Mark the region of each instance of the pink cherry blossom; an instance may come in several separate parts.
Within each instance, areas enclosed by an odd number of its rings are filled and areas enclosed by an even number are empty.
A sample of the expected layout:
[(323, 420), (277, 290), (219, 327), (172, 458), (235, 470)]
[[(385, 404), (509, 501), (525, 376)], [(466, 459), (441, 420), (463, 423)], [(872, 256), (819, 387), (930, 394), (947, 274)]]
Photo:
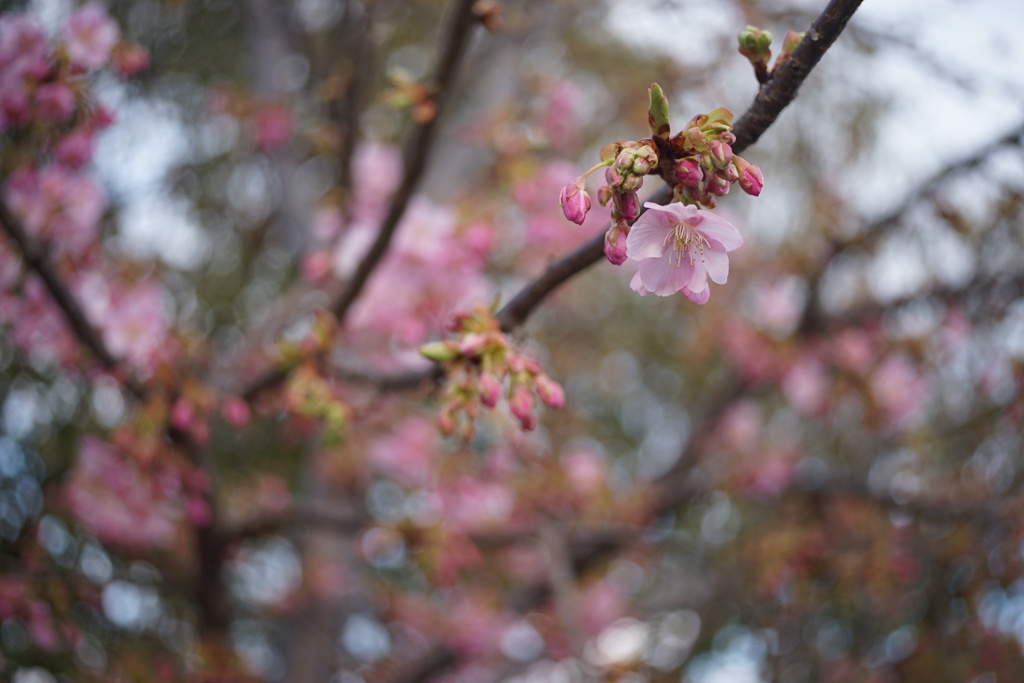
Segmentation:
[(709, 298), (708, 278), (721, 285), (727, 281), (729, 265), (727, 253), (742, 246), (743, 240), (735, 226), (711, 212), (691, 206), (676, 203), (664, 206), (649, 202), (644, 205), (648, 210), (634, 224), (627, 239), (627, 257), (639, 262), (639, 268), (631, 283), (631, 288), (642, 295), (649, 293), (666, 296), (680, 292), (696, 303), (705, 303)]
[(421, 417), (412, 417), (397, 425), (390, 434), (381, 437), (372, 442), (369, 449), (370, 461), (375, 470), (393, 477), (403, 483), (411, 485), (422, 485), (431, 481), (438, 453), (438, 433), (432, 421)]
[(72, 63), (87, 70), (99, 68), (108, 61), (111, 51), (120, 38), (120, 31), (117, 24), (109, 15), (105, 7), (100, 2), (89, 2), (71, 14), (63, 30), (63, 37), (66, 44), (68, 55)]
[(74, 515), (79, 518), (86, 528), (102, 541), (136, 548), (167, 547), (173, 542), (181, 513), (180, 505), (176, 498), (180, 491), (176, 475), (169, 473), (162, 485), (143, 474), (132, 460), (123, 456), (116, 447), (97, 438), (89, 436), (82, 439), (79, 446), (78, 460), (70, 473), (64, 493), (66, 503)]

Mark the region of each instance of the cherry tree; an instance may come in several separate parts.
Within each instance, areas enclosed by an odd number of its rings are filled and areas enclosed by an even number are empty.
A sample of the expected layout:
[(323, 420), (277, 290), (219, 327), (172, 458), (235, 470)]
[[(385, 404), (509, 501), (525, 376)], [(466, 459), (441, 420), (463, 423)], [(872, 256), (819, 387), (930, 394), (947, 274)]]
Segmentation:
[(966, 80), (919, 26), (905, 34), (861, 17), (860, 2), (600, 3), (525, 0), (90, 2), (7, 3), (0, 17), (0, 427), (0, 672), (15, 681), (114, 680), (413, 682), (1013, 680), (1023, 663), (1020, 463), (1024, 342), (1021, 274), (1024, 122), (1001, 130), (983, 115), (940, 140), (886, 102), (884, 69), (910, 63), (939, 83), (949, 101), (1020, 98), (1024, 89), (981, 71)]

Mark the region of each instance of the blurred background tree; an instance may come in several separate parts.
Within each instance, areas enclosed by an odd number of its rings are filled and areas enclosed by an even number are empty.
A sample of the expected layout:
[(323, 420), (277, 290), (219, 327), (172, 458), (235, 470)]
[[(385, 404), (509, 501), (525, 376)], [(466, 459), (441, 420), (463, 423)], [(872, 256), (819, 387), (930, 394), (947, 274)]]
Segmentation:
[[(741, 117), (760, 90), (750, 63), (736, 52), (736, 33), (750, 23), (779, 35), (810, 28), (826, 3), (788, 0), (590, 2), (525, 0), (158, 0), (99, 3), (0, 2), (0, 150), (5, 238), (0, 262), (0, 672), (19, 683), (74, 680), (466, 681), (1011, 681), (1020, 678), (1024, 615), (1021, 518), (1024, 327), (1022, 49), (1014, 34), (1024, 8), (1010, 1), (865, 4), (764, 136), (739, 119), (766, 185), (757, 199), (734, 192), (715, 211), (738, 225), (746, 241), (706, 305), (630, 291), (635, 265), (593, 264), (610, 214), (596, 203), (582, 227), (563, 218), (558, 191), (597, 161), (604, 144), (647, 137), (648, 85), (657, 81), (668, 95), (674, 133), (692, 116), (724, 106)], [(513, 345), (565, 388), (565, 407), (551, 411), (529, 394), (537, 429), (504, 401), (441, 435), (452, 380), (415, 352), (421, 344), (452, 339), (451, 315), (495, 302)], [(573, 276), (526, 309), (500, 308), (554, 272)], [(651, 197), (662, 183), (650, 177), (640, 194)], [(830, 11), (852, 11), (859, 2), (831, 2)]]

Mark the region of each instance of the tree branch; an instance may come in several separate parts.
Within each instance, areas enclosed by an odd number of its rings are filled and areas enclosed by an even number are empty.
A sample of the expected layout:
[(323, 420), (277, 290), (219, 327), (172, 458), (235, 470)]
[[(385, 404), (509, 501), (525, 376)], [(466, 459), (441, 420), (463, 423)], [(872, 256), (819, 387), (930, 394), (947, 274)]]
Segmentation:
[[(769, 81), (762, 87), (745, 114), (736, 121), (733, 131), (737, 139), (732, 149), (737, 154), (754, 144), (794, 99), (800, 86), (826, 51), (836, 40), (862, 0), (833, 0), (812, 25), (805, 38), (789, 58), (773, 72)], [(522, 324), (537, 305), (562, 284), (578, 273), (595, 264), (603, 258), (604, 233), (601, 233), (565, 257), (551, 264), (541, 276), (526, 285), (497, 315), (503, 329), (509, 330)], [(671, 192), (665, 187), (649, 200), (663, 205), (671, 202)]]
[(439, 59), (432, 79), (434, 114), (430, 119), (415, 126), (409, 140), (404, 159), (404, 176), (391, 201), (388, 213), (381, 225), (378, 236), (343, 291), (333, 305), (332, 310), (339, 321), (343, 320), (348, 310), (358, 297), (372, 274), (387, 252), (394, 234), (412, 196), (426, 168), (428, 157), (433, 145), (438, 123), (450, 94), (461, 59), (466, 50), (472, 31), (472, 25), (476, 20), (472, 11), (475, 0), (454, 0), (444, 40), (445, 47)]
[[(45, 252), (35, 246), (22, 225), (4, 201), (0, 198), (0, 222), (4, 230), (15, 244), (30, 268), (39, 276), (73, 332), (78, 339), (100, 362), (111, 373), (118, 374), (122, 369), (119, 361), (109, 350), (100, 335), (88, 320), (83, 310), (46, 256)], [(128, 378), (125, 383), (129, 390), (138, 397), (144, 396), (146, 390), (132, 378)]]

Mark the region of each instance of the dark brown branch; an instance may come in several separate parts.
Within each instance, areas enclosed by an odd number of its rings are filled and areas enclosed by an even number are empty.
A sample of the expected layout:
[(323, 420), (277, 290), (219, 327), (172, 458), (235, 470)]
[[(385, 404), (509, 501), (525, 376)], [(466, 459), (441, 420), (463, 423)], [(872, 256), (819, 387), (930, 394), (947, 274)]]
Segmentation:
[[(99, 334), (88, 321), (83, 310), (46, 256), (46, 254), (34, 244), (22, 225), (4, 201), (0, 198), (0, 221), (5, 231), (18, 248), (28, 266), (38, 275), (64, 316), (72, 331), (84, 346), (93, 354), (108, 371), (117, 374), (122, 369), (118, 360), (109, 350)], [(144, 389), (133, 380), (129, 379), (126, 384), (130, 391), (138, 397), (144, 396)]]
[(832, 0), (821, 14), (813, 23), (798, 47), (786, 61), (772, 72), (770, 80), (761, 87), (751, 107), (736, 123), (734, 130), (737, 140), (733, 150), (740, 152), (757, 141), (760, 137), (775, 121), (784, 109), (794, 100), (801, 85), (829, 48), (833, 44), (863, 0)]
[[(467, 48), (476, 19), (472, 11), (474, 0), (454, 0), (443, 39), (444, 48), (438, 60), (431, 85), (435, 111), (430, 120), (416, 125), (409, 137), (404, 157), (404, 174), (399, 186), (392, 197), (388, 212), (381, 225), (376, 239), (350, 279), (332, 303), (331, 309), (340, 323), (358, 298), (369, 279), (388, 251), (391, 241), (426, 168), (429, 155), (435, 139), (438, 123), (453, 86), (460, 62)], [(287, 378), (291, 370), (284, 368), (271, 368), (254, 378), (239, 394), (250, 403), (263, 392), (277, 386)], [(407, 380), (414, 384), (429, 376), (425, 373), (422, 378)]]
[(451, 92), (460, 61), (467, 49), (475, 18), (472, 10), (475, 0), (454, 0), (443, 42), (444, 49), (438, 61), (431, 84), (434, 114), (429, 120), (415, 125), (407, 145), (404, 160), (404, 175), (398, 188), (392, 198), (388, 213), (381, 226), (376, 239), (343, 291), (333, 305), (332, 310), (339, 321), (343, 320), (348, 310), (359, 296), (371, 276), (387, 252), (396, 229), (426, 168), (429, 155), (434, 143), (437, 126)]

